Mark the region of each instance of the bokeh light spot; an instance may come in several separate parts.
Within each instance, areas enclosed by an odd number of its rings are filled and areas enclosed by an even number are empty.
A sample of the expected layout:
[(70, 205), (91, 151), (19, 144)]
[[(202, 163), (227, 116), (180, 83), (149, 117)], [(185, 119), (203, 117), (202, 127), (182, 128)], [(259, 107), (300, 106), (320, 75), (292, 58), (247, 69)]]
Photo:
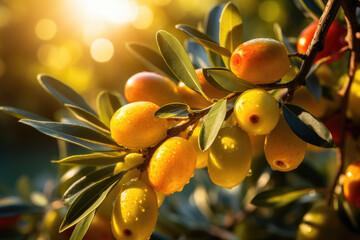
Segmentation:
[(96, 39), (91, 45), (91, 50), (90, 48), (91, 55), (94, 60), (98, 62), (105, 62), (109, 61), (112, 57), (114, 53), (114, 49), (113, 45), (110, 40), (103, 38), (99, 38), (101, 39)]
[(36, 24), (35, 31), (36, 35), (39, 39), (44, 40), (48, 40), (52, 39), (55, 35), (57, 31), (57, 26), (55, 22), (53, 20), (49, 19), (42, 19)]
[(138, 9), (138, 15), (136, 19), (133, 22), (134, 27), (135, 27), (139, 29), (145, 29), (149, 27), (152, 24), (153, 20), (153, 13), (151, 9), (145, 6), (139, 6)]
[(11, 13), (9, 9), (5, 7), (0, 5), (0, 28), (3, 27), (5, 27), (10, 22), (11, 18)]
[(260, 5), (258, 11), (260, 18), (267, 22), (273, 22), (278, 20), (281, 14), (281, 9), (278, 3), (279, 2), (271, 1), (263, 1)]

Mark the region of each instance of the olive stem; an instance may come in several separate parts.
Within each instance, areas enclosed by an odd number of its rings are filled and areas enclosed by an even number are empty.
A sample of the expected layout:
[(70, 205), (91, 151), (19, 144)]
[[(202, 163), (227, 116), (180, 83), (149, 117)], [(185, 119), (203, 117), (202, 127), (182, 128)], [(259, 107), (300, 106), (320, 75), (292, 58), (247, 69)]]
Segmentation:
[(354, 78), (357, 67), (360, 61), (360, 40), (356, 36), (357, 32), (360, 30), (360, 26), (357, 20), (356, 11), (358, 5), (355, 1), (347, 0), (342, 0), (342, 8), (343, 8), (348, 31), (347, 30), (346, 40), (348, 44), (350, 51), (350, 55), (348, 71), (348, 75), (345, 83), (339, 93), (342, 97), (341, 106), (341, 110), (340, 114), (341, 118), (339, 123), (342, 129), (340, 139), (340, 145), (338, 150), (337, 159), (338, 169), (331, 188), (328, 200), (329, 207), (332, 203), (336, 187), (338, 183), (339, 179), (341, 175), (344, 170), (346, 153), (345, 149), (346, 145), (346, 113), (348, 107), (350, 91)]

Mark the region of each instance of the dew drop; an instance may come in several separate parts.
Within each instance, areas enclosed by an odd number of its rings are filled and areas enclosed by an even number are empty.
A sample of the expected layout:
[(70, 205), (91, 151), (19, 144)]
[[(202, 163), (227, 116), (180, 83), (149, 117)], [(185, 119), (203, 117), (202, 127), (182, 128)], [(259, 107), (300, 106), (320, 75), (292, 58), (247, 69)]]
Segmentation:
[(248, 174), (247, 172), (247, 177), (248, 177), (252, 176), (253, 172), (252, 169), (249, 169)]

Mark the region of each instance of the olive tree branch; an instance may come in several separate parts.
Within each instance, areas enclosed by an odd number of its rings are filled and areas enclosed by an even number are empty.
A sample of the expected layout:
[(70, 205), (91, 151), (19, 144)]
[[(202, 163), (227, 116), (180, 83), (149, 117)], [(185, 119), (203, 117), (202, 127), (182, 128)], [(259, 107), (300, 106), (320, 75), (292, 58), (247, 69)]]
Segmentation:
[(346, 151), (345, 152), (346, 141), (345, 137), (346, 133), (346, 112), (348, 107), (350, 91), (357, 67), (360, 61), (360, 40), (357, 36), (360, 29), (360, 26), (357, 20), (356, 12), (356, 8), (359, 7), (359, 3), (351, 0), (342, 0), (342, 7), (344, 11), (347, 27), (347, 31), (346, 40), (348, 44), (350, 51), (350, 55), (348, 71), (348, 75), (345, 83), (343, 87), (338, 93), (342, 96), (341, 107), (341, 112), (340, 125), (342, 129), (341, 133), (340, 146), (338, 150), (337, 159), (338, 169), (335, 178), (333, 182), (328, 200), (328, 205), (331, 205), (337, 184), (342, 173), (344, 171)]
[(319, 20), (318, 25), (312, 40), (304, 57), (303, 55), (304, 60), (301, 65), (300, 70), (292, 81), (285, 83), (277, 83), (258, 85), (258, 86), (267, 90), (277, 89), (282, 88), (288, 88), (290, 94), (292, 95), (295, 90), (300, 86), (305, 85), (305, 81), (308, 74), (310, 70), (316, 56), (319, 52), (323, 50), (326, 35), (340, 7), (341, 0), (329, 0), (326, 5), (324, 11)]

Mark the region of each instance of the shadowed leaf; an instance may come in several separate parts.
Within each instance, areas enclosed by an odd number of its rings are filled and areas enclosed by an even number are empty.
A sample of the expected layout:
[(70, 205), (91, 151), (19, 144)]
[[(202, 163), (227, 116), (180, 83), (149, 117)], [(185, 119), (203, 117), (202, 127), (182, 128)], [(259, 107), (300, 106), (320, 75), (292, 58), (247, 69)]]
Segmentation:
[(65, 107), (69, 109), (78, 119), (83, 121), (104, 132), (105, 133), (109, 134), (110, 132), (109, 128), (96, 116), (89, 112), (83, 109), (73, 105), (65, 104)]
[(38, 76), (38, 80), (41, 86), (48, 92), (63, 104), (69, 104), (77, 106), (84, 109), (93, 114), (97, 116), (96, 112), (87, 104), (83, 97), (76, 92), (70, 87), (62, 82), (48, 75), (40, 74)]
[(195, 68), (203, 68), (211, 66), (208, 58), (207, 53), (203, 46), (191, 39), (186, 39), (185, 42), (185, 47), (189, 57), (193, 64)]
[(114, 170), (114, 166), (109, 166), (91, 172), (72, 183), (68, 189), (65, 192), (62, 197), (63, 200), (66, 205), (71, 204), (79, 194), (83, 192), (87, 187), (103, 179), (112, 175)]
[(204, 76), (208, 82), (214, 86), (219, 85), (224, 89), (231, 92), (243, 92), (250, 89), (255, 88), (258, 86), (239, 78), (235, 75), (229, 70), (225, 68), (204, 68), (203, 70)]
[(21, 119), (29, 119), (41, 121), (46, 121), (50, 120), (46, 118), (33, 113), (16, 108), (7, 106), (0, 106), (0, 111), (2, 111), (16, 118)]
[(266, 207), (280, 207), (290, 203), (309, 193), (309, 192), (314, 190), (310, 188), (306, 189), (296, 190), (288, 188), (278, 188), (278, 189), (261, 192), (254, 197), (251, 201), (251, 203), (257, 206)]
[(321, 121), (305, 110), (298, 106), (291, 104), (284, 103), (282, 107), (283, 113), (286, 120), (290, 127), (297, 136), (306, 142), (307, 142), (316, 146), (327, 148), (331, 148), (335, 147), (335, 145), (331, 133)]
[(21, 119), (20, 122), (30, 126), (45, 134), (49, 136), (69, 142), (76, 144), (90, 150), (102, 152), (103, 151), (112, 151), (119, 150), (124, 149), (115, 143), (111, 138), (104, 135), (92, 129), (82, 126), (73, 124), (53, 122), (49, 121), (38, 121), (25, 119)]
[(67, 229), (76, 224), (96, 209), (106, 197), (113, 187), (120, 181), (127, 171), (124, 171), (112, 176), (104, 179), (98, 182), (91, 185), (82, 192), (78, 196), (70, 206), (67, 211), (63, 221), (60, 227), (60, 233)]
[(230, 57), (231, 56), (231, 52), (226, 48), (222, 47), (216, 43), (213, 39), (207, 35), (192, 27), (187, 25), (178, 24), (177, 26), (176, 24), (176, 28), (181, 30), (191, 37), (196, 41), (205, 47), (212, 51), (224, 56)]
[[(303, 13), (306, 17), (310, 17), (315, 21), (317, 21), (320, 17), (322, 14), (323, 10), (321, 8), (321, 4), (319, 7), (319, 1), (317, 0), (317, 4), (314, 0), (294, 0), (295, 5), (297, 6), (299, 10), (303, 12)], [(323, 7), (323, 4), (322, 5)]]

